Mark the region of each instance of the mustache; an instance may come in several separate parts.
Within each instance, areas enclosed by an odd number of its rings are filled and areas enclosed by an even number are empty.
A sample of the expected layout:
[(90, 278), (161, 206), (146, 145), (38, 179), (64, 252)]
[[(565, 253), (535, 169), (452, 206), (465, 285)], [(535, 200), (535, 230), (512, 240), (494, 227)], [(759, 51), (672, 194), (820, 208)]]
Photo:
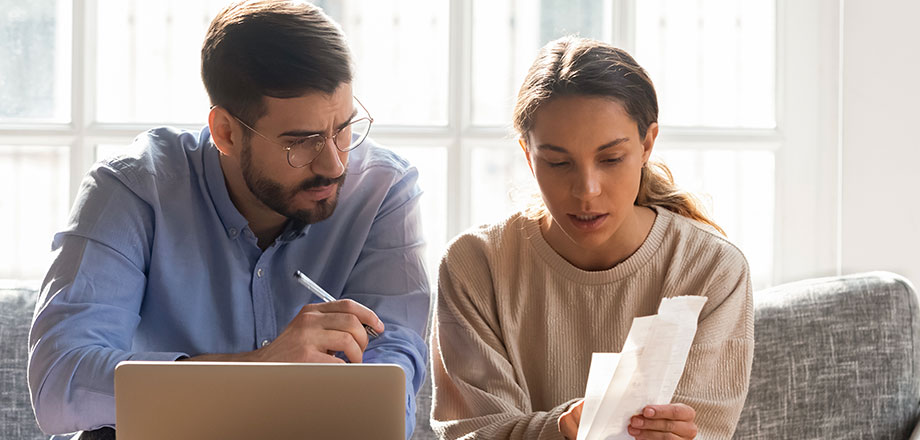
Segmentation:
[(316, 176), (301, 183), (298, 187), (298, 191), (303, 191), (315, 189), (315, 188), (333, 185), (340, 185), (344, 183), (346, 174), (345, 173), (335, 178), (331, 178), (323, 176)]

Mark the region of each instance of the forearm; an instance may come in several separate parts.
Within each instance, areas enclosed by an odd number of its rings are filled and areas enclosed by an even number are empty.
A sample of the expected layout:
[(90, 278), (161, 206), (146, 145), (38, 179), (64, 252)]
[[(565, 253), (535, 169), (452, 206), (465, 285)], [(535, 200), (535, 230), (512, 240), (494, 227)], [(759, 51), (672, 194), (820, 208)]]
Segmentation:
[(451, 420), (438, 420), (437, 413), (432, 420), (432, 426), (439, 438), (446, 439), (460, 438), (472, 434), (474, 438), (507, 439), (511, 440), (524, 439), (539, 439), (544, 440), (564, 438), (558, 428), (558, 419), (577, 399), (573, 399), (559, 405), (548, 411), (543, 411), (527, 413), (507, 412), (502, 412), (467, 418), (458, 418)]
[(104, 347), (80, 347), (61, 354), (54, 354), (50, 348), (55, 344), (48, 340), (46, 345), (39, 344), (34, 351), (29, 364), (29, 379), (36, 419), (42, 430), (50, 434), (58, 434), (115, 425), (114, 372), (117, 363), (128, 360), (170, 361), (180, 357), (183, 353), (130, 352)]

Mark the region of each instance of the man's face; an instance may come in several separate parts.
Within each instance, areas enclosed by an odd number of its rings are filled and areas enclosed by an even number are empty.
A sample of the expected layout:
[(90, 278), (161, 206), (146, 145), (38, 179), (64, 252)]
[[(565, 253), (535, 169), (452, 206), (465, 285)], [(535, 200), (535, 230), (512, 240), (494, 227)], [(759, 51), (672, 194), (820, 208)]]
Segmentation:
[[(276, 143), (271, 142), (247, 130), (244, 138), (240, 164), (244, 180), (252, 194), (266, 207), (288, 218), (311, 224), (328, 218), (334, 211), (339, 193), (344, 182), (348, 153), (339, 151), (333, 144), (331, 136), (350, 121), (355, 112), (350, 84), (342, 84), (332, 95), (319, 92), (312, 92), (299, 97), (282, 99), (267, 97), (263, 98), (267, 110), (264, 116), (254, 123), (253, 128)], [(286, 151), (278, 145), (289, 145), (317, 132), (329, 137), (324, 147), (311, 163), (301, 168), (294, 168), (289, 165)], [(346, 137), (338, 142), (349, 142)]]

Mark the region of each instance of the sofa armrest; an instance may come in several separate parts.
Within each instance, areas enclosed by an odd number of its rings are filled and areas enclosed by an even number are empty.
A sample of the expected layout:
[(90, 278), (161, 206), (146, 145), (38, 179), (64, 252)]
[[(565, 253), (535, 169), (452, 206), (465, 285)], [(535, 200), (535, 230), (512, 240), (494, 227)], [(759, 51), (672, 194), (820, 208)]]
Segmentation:
[(840, 277), (814, 279), (779, 286), (755, 293), (755, 352), (749, 392), (736, 433), (735, 438), (756, 439), (789, 438), (909, 438), (911, 431), (920, 440), (920, 434), (915, 427), (920, 408), (920, 310), (916, 292), (906, 279), (891, 273), (876, 272)]
[(47, 439), (48, 437), (39, 430), (32, 409), (27, 380), (28, 346), (28, 339), (37, 293), (34, 289), (22, 288), (0, 288), (0, 390), (0, 439)]

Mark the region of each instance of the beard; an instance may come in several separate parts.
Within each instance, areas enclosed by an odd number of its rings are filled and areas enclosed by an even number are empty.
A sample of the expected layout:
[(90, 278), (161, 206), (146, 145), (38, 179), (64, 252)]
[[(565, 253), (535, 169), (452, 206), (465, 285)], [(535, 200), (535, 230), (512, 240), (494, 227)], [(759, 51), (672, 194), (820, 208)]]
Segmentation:
[[(246, 139), (243, 146), (244, 150), (241, 160), (241, 169), (244, 181), (252, 194), (267, 207), (291, 220), (305, 224), (312, 224), (324, 220), (332, 215), (336, 206), (338, 197), (345, 180), (346, 172), (335, 178), (330, 178), (323, 176), (316, 176), (302, 182), (292, 189), (288, 190), (279, 183), (270, 179), (255, 169), (252, 162), (252, 150), (250, 140)], [(316, 207), (312, 209), (292, 209), (290, 201), (300, 192), (330, 185), (336, 185), (336, 190), (333, 196), (316, 202)]]

